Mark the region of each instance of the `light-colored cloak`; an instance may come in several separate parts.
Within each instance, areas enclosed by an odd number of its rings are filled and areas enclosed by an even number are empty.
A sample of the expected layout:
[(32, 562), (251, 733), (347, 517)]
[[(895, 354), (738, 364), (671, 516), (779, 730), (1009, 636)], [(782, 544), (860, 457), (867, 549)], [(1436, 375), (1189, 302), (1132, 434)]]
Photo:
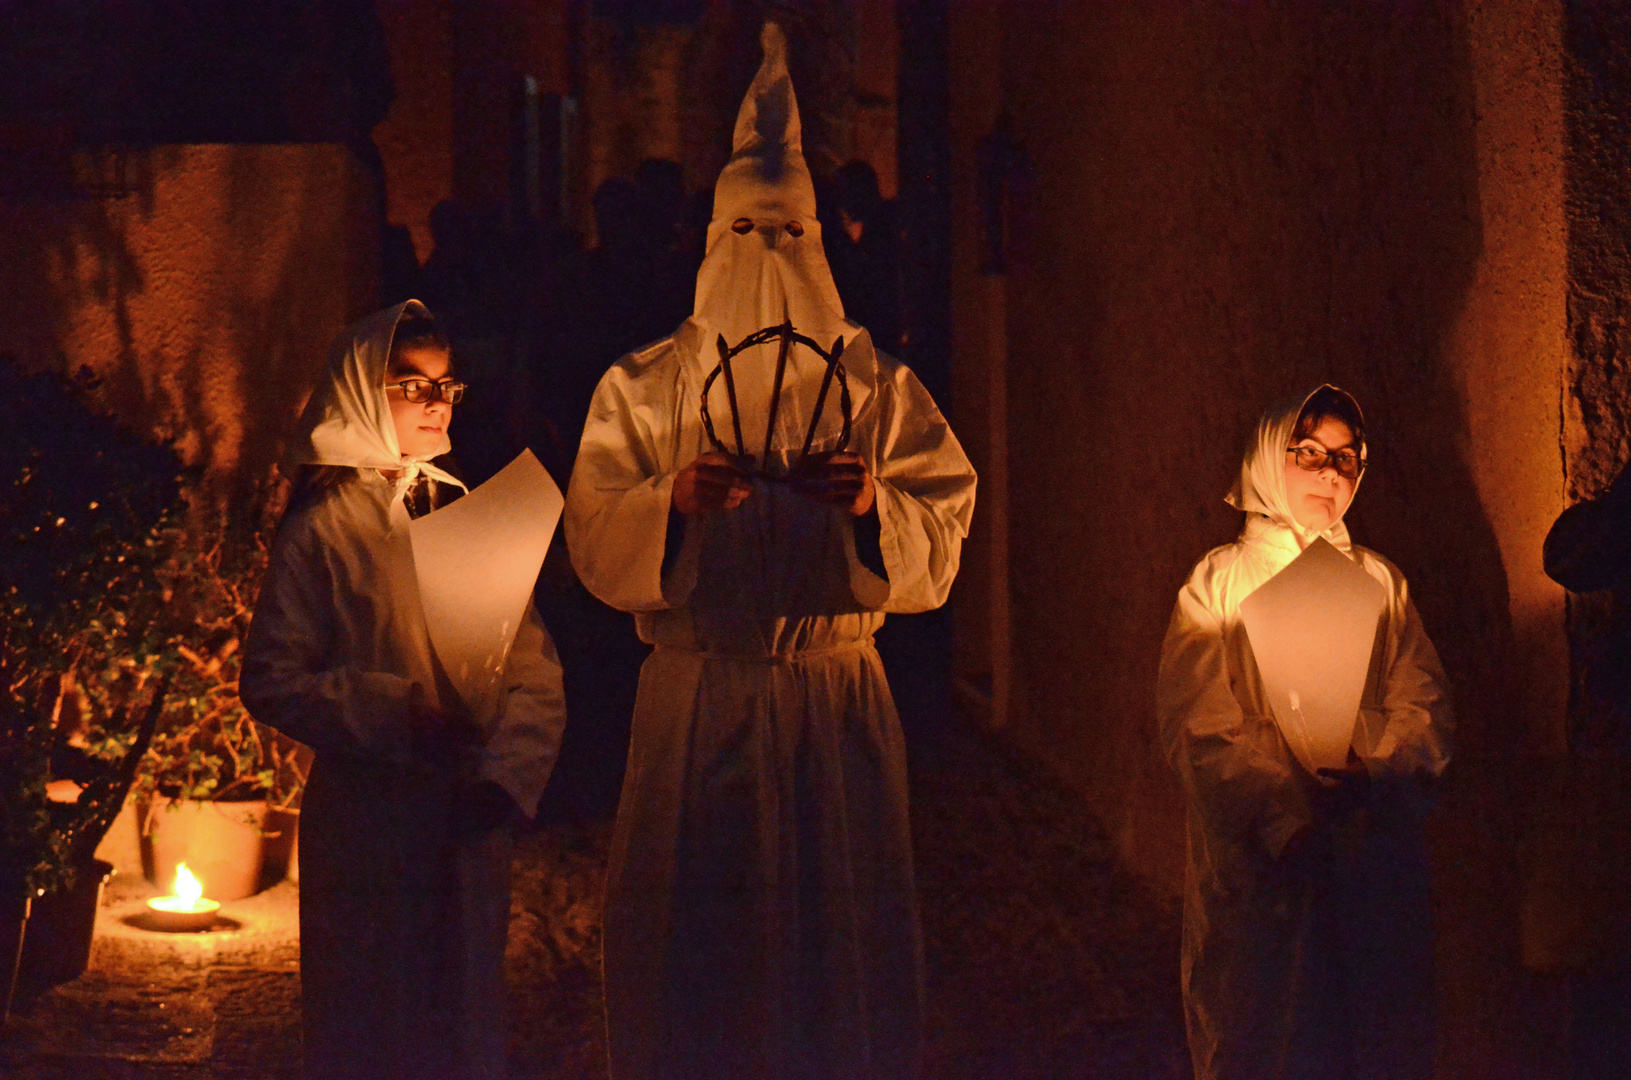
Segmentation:
[[(1410, 1080), (1431, 1075), (1433, 1043), (1431, 944), (1425, 854), (1419, 829), (1427, 805), (1421, 782), (1441, 774), (1448, 762), (1452, 720), (1441, 666), (1397, 568), (1378, 554), (1352, 544), (1341, 521), (1318, 534), (1297, 524), (1289, 508), (1284, 481), (1285, 455), (1303, 401), (1264, 416), (1230, 501), (1249, 513), (1240, 539), (1206, 554), (1181, 590), (1162, 649), (1157, 699), (1163, 745), (1179, 776), (1188, 807), (1188, 860), (1185, 881), (1182, 984), (1196, 1080), (1371, 1077)], [(1272, 714), (1239, 610), (1242, 600), (1292, 562), (1317, 535), (1327, 539), (1385, 587), (1387, 595), (1352, 745), (1372, 780), (1369, 794), (1328, 805), (1329, 796), (1294, 758)], [(1294, 855), (1281, 855), (1289, 840), (1306, 826), (1312, 830)]]
[(944, 602), (972, 507), (974, 474), (931, 398), (906, 368), (872, 352), (864, 331), (844, 355), (870, 386), (856, 411), (854, 446), (876, 477), (882, 578), (857, 559), (855, 528), (845, 513), (762, 479), (739, 509), (689, 520), (681, 544), (670, 543), (673, 474), (708, 448), (698, 419), (701, 328), (689, 321), (678, 334), (615, 365), (597, 391), (568, 495), (567, 530), (575, 565), (589, 589), (609, 604), (634, 613), (641, 638), (656, 647), (642, 672), (608, 882), (604, 962), (614, 1080), (675, 1076), (899, 1078), (912, 1074), (919, 1034), (921, 978), (903, 747), (898, 719), (872, 638), (887, 612), (921, 612)]
[[(573, 562), (586, 586), (607, 604), (634, 613), (641, 638), (656, 647), (642, 671), (607, 887), (604, 958), (610, 1057), (613, 1080), (841, 1080), (905, 1080), (915, 1071), (920, 1036), (921, 964), (901, 728), (872, 637), (887, 612), (923, 612), (945, 602), (972, 511), (975, 475), (946, 422), (914, 374), (873, 350), (867, 332), (846, 321), (824, 257), (781, 32), (765, 27), (765, 58), (739, 114), (733, 156), (719, 178), (694, 315), (673, 336), (616, 363), (597, 387), (570, 485), (564, 519)], [(682, 518), (670, 508), (675, 474), (710, 448), (701, 419), (702, 391), (723, 337), (731, 344), (786, 319), (825, 349), (841, 336), (854, 422), (849, 444), (876, 477), (876, 524), (796, 493), (786, 483), (760, 477), (737, 509)], [(779, 476), (798, 460), (826, 366), (802, 344), (788, 353), (779, 409), (765, 453), (777, 349), (768, 346), (739, 355), (733, 371), (745, 444), (757, 467)], [(810, 449), (835, 450), (843, 428), (839, 388), (834, 384)], [(708, 396), (719, 437), (733, 444), (732, 404), (721, 377)]]
[[(252, 716), (317, 750), (301, 808), (301, 964), (307, 1077), (448, 1080), (500, 1078), (507, 1072), (502, 967), (509, 913), (509, 835), (503, 829), (461, 836), (455, 831), (453, 807), (458, 788), (480, 778), (499, 782), (526, 813), (533, 814), (557, 753), (565, 715), (560, 668), (552, 642), (530, 605), (507, 660), (505, 694), (497, 714), (483, 718), (484, 744), (470, 761), (427, 760), (414, 751), (407, 720), (413, 687), (434, 703), (438, 679), (418, 593), (404, 497), (409, 477), (394, 483), (367, 466), (289, 513), (276, 536), (246, 646), (240, 693)], [(329, 426), (319, 439), (296, 440), (296, 454), (318, 442), (329, 464), (363, 464), (396, 452), (383, 388), (375, 401), (356, 400), (382, 389), (392, 332), (406, 304), (364, 321), (340, 342), (306, 419)]]

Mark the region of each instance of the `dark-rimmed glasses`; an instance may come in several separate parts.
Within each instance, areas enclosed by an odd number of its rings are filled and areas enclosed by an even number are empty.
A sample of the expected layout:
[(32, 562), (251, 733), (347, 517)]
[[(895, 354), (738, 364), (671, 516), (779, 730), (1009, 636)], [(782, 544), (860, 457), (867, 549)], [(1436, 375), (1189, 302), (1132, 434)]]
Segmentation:
[(408, 378), (395, 383), (386, 384), (386, 389), (399, 388), (408, 402), (418, 404), (426, 403), (438, 398), (452, 406), (461, 400), (467, 385), (450, 379), (437, 382), (422, 378)]
[(1351, 450), (1328, 451), (1320, 447), (1298, 446), (1287, 448), (1286, 452), (1294, 455), (1297, 466), (1304, 471), (1319, 472), (1328, 467), (1332, 468), (1342, 477), (1349, 480), (1357, 480), (1367, 466), (1367, 461)]

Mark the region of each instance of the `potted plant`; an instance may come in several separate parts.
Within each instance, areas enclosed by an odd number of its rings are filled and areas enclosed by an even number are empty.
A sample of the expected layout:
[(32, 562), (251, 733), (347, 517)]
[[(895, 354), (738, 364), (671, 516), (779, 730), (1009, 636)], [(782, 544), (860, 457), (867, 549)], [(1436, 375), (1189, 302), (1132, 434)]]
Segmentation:
[(6, 704), (0, 731), (0, 788), (4, 792), (4, 843), (0, 845), (0, 882), (11, 883), (0, 892), (0, 980), (3, 984), (4, 1016), (9, 1016), (14, 1000), (26, 1000), (83, 972), (88, 964), (95, 914), (112, 865), (94, 858), (95, 848), (121, 809), (150, 740), (166, 694), (163, 682), (154, 687), (132, 743), (116, 761), (102, 762), (61, 742), (57, 733), (43, 725), (29, 725), (13, 701)]
[(0, 356), (0, 394), (14, 406), (13, 419), (0, 429), (0, 722), (0, 965), (7, 1010), (17, 981), (27, 993), (78, 974), (88, 956), (97, 895), (107, 872), (92, 859), (96, 845), (117, 814), (163, 707), (162, 679), (137, 678), (94, 742), (83, 723), (75, 672), (85, 658), (116, 643), (122, 655), (139, 655), (149, 639), (141, 610), (122, 611), (117, 598), (141, 595), (157, 582), (153, 528), (178, 506), (179, 488), (175, 459), (167, 450), (143, 445), (82, 404), (89, 381), (26, 374)]
[[(165, 801), (221, 803), (237, 795), (295, 805), (303, 783), (305, 759), (297, 746), (252, 723), (236, 700), (236, 657), (266, 554), (257, 529), (225, 512), (206, 517), (169, 448), (144, 444), (89, 405), (95, 380), (23, 372), (0, 356), (0, 393), (15, 405), (12, 422), (0, 428), (0, 676), (6, 691), (0, 711), (0, 951), (15, 947), (23, 914), (102, 876), (90, 858), (132, 785), (157, 821), (173, 816), (152, 808)], [(259, 867), (258, 828), (252, 862)]]
[(286, 856), (292, 837), (279, 835), (292, 828), (310, 757), (303, 747), (250, 719), (236, 693), (242, 646), (267, 553), (264, 537), (256, 525), (219, 510), (206, 522), (163, 533), (167, 556), (158, 573), (162, 583), (160, 629), (166, 647), (150, 660), (151, 669), (170, 680), (171, 696), (136, 778), (135, 794), (145, 872), (156, 885), (169, 886), (179, 862), (185, 861), (213, 899), (232, 900), (260, 891), (264, 858), (269, 848)]

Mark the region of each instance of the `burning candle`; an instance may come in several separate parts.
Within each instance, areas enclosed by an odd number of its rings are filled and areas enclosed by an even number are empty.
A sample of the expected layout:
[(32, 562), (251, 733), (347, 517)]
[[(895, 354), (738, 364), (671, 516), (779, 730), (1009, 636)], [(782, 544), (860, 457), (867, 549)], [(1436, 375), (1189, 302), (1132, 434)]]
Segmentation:
[(202, 886), (182, 861), (177, 868), (173, 895), (152, 898), (146, 902), (150, 911), (149, 920), (155, 929), (172, 932), (207, 930), (214, 922), (220, 906), (219, 902), (202, 898)]

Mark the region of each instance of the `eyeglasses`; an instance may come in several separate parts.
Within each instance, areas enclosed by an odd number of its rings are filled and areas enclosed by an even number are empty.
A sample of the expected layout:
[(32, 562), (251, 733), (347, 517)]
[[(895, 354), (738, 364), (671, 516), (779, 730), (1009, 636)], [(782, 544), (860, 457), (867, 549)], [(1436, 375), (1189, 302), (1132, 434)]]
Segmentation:
[(1294, 455), (1298, 467), (1304, 471), (1319, 472), (1328, 467), (1332, 468), (1342, 477), (1349, 480), (1357, 480), (1367, 466), (1367, 462), (1352, 450), (1328, 451), (1317, 447), (1297, 446), (1288, 448), (1286, 452)]
[(450, 379), (437, 382), (421, 378), (410, 378), (386, 385), (385, 389), (400, 388), (407, 402), (419, 404), (430, 402), (436, 397), (452, 406), (461, 400), (467, 385)]

